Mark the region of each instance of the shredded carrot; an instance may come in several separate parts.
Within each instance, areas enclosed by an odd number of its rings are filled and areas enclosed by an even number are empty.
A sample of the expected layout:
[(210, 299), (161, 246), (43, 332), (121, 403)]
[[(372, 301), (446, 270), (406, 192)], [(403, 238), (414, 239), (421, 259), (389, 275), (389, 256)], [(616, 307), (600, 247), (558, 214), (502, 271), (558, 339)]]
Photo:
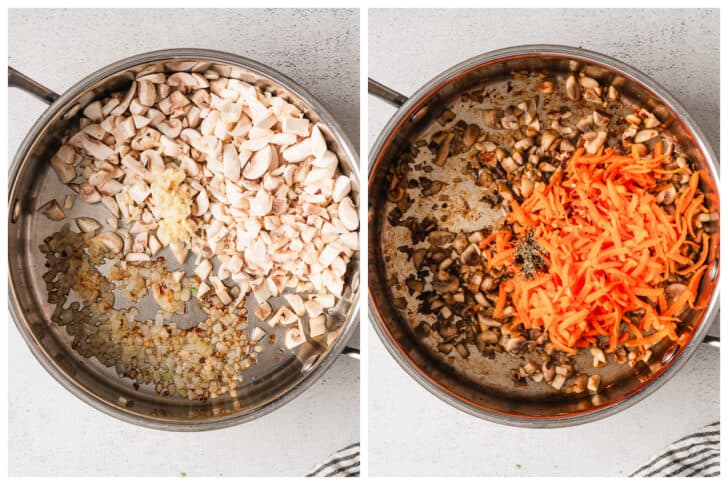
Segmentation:
[[(648, 159), (642, 157), (634, 146), (631, 155), (618, 155), (611, 149), (592, 155), (585, 155), (583, 148), (578, 149), (562, 169), (553, 174), (548, 184), (537, 183), (532, 194), (521, 203), (512, 200), (506, 229), (495, 232), (480, 242), (481, 249), (491, 248), (487, 269), (498, 268), (509, 276), (500, 283), (494, 314), (494, 318), (502, 318), (509, 299), (515, 310), (512, 325), (545, 329), (556, 349), (572, 354), (603, 339), (608, 352), (613, 352), (621, 345), (645, 350), (664, 338), (679, 339), (678, 316), (687, 305), (693, 308), (711, 245), (709, 236), (697, 237), (692, 220), (696, 213), (706, 212), (703, 195), (699, 193), (700, 173), (692, 173), (687, 188), (677, 196), (674, 211), (668, 211), (656, 201), (656, 194), (670, 185), (671, 171), (663, 168), (669, 158), (658, 141)], [(548, 269), (531, 280), (519, 273), (514, 242), (522, 238), (527, 231), (532, 231), (533, 240), (545, 251)], [(687, 290), (673, 298), (665, 293), (665, 287), (677, 279), (686, 282)]]
[(501, 318), (506, 301), (506, 297), (505, 284), (501, 282), (499, 286), (499, 291), (493, 315), (495, 319), (496, 318)]

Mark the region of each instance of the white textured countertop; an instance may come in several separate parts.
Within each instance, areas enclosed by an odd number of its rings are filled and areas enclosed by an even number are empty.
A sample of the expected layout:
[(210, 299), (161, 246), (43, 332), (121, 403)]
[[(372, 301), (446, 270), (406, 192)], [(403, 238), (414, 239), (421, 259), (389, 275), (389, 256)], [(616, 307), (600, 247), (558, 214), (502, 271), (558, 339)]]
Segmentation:
[[(63, 389), (34, 359), (12, 322), (9, 326), (9, 458), (9, 475), (207, 475), (303, 475), (336, 450), (359, 440), (359, 362), (341, 356), (320, 381), (291, 403), (254, 422), (224, 430), (192, 434), (154, 431), (129, 425), (94, 410)], [(324, 104), (341, 123), (356, 147), (359, 143), (359, 13), (355, 10), (275, 10), (163, 10), (24, 10), (9, 11), (9, 64), (59, 93), (97, 69), (122, 58), (145, 51), (178, 47), (210, 48), (246, 56), (270, 66), (296, 80)], [(23, 137), (46, 107), (42, 103), (15, 89), (9, 92), (9, 154), (11, 158)], [(358, 335), (352, 344), (358, 347)]]
[[(702, 345), (684, 368), (669, 382), (645, 400), (622, 413), (588, 425), (556, 430), (532, 430), (506, 427), (477, 419), (446, 405), (415, 382), (393, 360), (370, 327), (369, 332), (369, 475), (596, 475), (605, 476), (628, 474), (676, 438), (719, 419), (719, 350)], [(661, 83), (682, 102), (704, 131), (718, 153), (719, 119), (719, 11), (691, 11), (665, 10), (648, 12), (612, 10), (516, 10), (419, 11), (407, 10), (369, 10), (369, 76), (407, 96), (443, 70), (474, 55), (494, 49), (523, 44), (550, 43), (578, 46), (609, 55), (633, 65)], [(369, 106), (368, 139), (370, 147), (395, 109), (370, 95)]]

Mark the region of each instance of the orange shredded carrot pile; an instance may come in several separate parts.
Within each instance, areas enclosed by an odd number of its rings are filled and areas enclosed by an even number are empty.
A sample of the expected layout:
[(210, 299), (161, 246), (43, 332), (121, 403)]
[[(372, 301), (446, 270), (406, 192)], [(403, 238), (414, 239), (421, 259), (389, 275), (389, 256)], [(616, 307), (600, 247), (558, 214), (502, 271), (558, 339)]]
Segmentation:
[[(607, 352), (612, 352), (622, 345), (645, 350), (666, 337), (672, 340), (678, 340), (678, 315), (686, 305), (694, 306), (700, 278), (704, 272), (709, 243), (707, 234), (697, 240), (692, 225), (693, 216), (706, 209), (698, 192), (700, 172), (691, 173), (688, 188), (676, 197), (674, 213), (670, 213), (657, 203), (656, 196), (669, 177), (662, 169), (665, 157), (658, 145), (650, 158), (642, 158), (635, 152), (629, 156), (615, 154), (611, 149), (592, 155), (585, 155), (582, 149), (577, 150), (562, 172), (555, 173), (549, 184), (537, 183), (533, 192), (521, 205), (514, 200), (507, 221), (512, 229), (496, 231), (479, 245), (485, 250), (489, 268), (501, 266), (509, 276), (508, 285), (501, 284), (495, 308), (496, 318), (501, 314), (508, 298), (516, 310), (512, 327), (545, 329), (554, 347), (573, 355), (577, 349), (608, 342)], [(528, 279), (519, 271), (514, 259), (514, 243), (528, 230), (533, 231), (533, 238), (547, 254), (548, 270)], [(686, 283), (688, 289), (671, 302), (663, 288), (677, 276)], [(635, 315), (643, 315), (636, 324)]]

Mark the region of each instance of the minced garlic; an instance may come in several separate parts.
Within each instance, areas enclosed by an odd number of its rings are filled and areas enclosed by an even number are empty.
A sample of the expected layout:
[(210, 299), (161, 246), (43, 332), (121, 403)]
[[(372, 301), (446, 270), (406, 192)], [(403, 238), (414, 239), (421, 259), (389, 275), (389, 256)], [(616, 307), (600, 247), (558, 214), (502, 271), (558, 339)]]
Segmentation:
[(155, 207), (159, 226), (157, 230), (157, 237), (164, 246), (174, 242), (188, 242), (195, 230), (195, 224), (190, 218), (193, 199), (188, 185), (184, 183), (186, 175), (182, 169), (174, 167), (155, 173), (155, 178), (151, 185), (152, 201)]

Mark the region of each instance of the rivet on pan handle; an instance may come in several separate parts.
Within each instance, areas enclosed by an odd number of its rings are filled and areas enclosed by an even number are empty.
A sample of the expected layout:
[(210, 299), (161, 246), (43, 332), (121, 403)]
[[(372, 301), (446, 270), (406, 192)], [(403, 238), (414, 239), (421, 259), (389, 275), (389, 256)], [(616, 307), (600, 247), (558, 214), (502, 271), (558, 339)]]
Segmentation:
[(53, 103), (59, 96), (58, 94), (42, 85), (31, 78), (21, 73), (12, 67), (8, 67), (8, 87), (16, 87), (28, 93), (49, 104)]

